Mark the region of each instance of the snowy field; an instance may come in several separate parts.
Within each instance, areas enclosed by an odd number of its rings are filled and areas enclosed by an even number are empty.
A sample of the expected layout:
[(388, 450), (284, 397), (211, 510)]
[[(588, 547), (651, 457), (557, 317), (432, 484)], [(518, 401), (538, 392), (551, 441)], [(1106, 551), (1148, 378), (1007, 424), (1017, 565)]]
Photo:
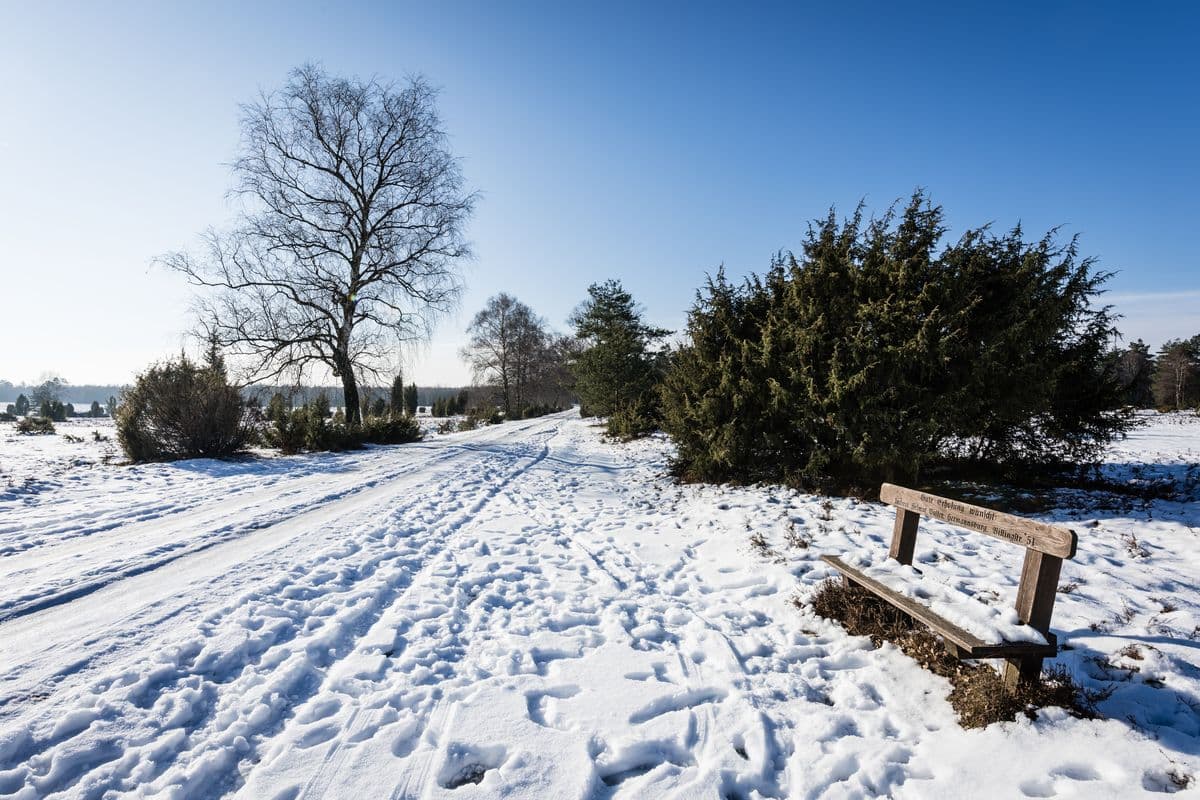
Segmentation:
[[(1064, 648), (1057, 659), (1095, 696), (1104, 720), (1077, 720), (1055, 709), (982, 730), (961, 730), (946, 699), (949, 686), (888, 644), (879, 649), (793, 604), (831, 575), (820, 553), (885, 554), (894, 512), (882, 505), (809, 496), (781, 489), (675, 486), (664, 474), (670, 446), (660, 438), (622, 447), (603, 443), (596, 428), (570, 413), (348, 454), (113, 467), (105, 420), (75, 420), (58, 428), (84, 440), (17, 436), (7, 422), (0, 429), (0, 797), (343, 798), (588, 798), (1033, 797), (1128, 798), (1199, 789), (1200, 709), (1200, 418), (1160, 417), (1112, 450), (1106, 470), (1119, 479), (1192, 481), (1190, 502), (1145, 501), (1070, 492), (1036, 518), (1069, 524), (1080, 535), (1079, 555), (1065, 565), (1053, 625)], [(1021, 549), (923, 521), (916, 556), (927, 578), (972, 595), (978, 624), (1005, 624), (1019, 575)]]

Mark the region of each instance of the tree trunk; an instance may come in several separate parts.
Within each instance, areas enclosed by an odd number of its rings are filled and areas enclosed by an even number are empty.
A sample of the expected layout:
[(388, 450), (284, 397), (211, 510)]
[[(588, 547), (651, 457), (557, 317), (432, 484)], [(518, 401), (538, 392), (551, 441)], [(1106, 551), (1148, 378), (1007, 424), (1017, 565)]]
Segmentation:
[(342, 381), (346, 420), (349, 426), (359, 426), (362, 420), (360, 405), (360, 397), (353, 369), (348, 359), (338, 359), (342, 362), (337, 368)]

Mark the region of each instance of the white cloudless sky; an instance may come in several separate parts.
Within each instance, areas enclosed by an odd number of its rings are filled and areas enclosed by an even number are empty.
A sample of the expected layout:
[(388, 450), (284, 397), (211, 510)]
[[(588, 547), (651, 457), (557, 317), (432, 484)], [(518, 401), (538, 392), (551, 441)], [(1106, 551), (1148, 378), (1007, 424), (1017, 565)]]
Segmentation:
[(442, 88), (440, 107), (468, 183), (483, 196), (469, 230), (477, 258), (464, 266), (468, 288), (459, 312), (441, 321), (432, 342), (406, 354), (406, 373), (423, 385), (464, 383), (469, 378), (457, 355), (469, 317), (498, 290), (517, 294), (559, 330), (592, 281), (621, 278), (657, 325), (678, 329), (705, 273), (724, 263), (733, 277), (765, 268), (773, 251), (799, 246), (807, 220), (864, 199), (875, 210), (923, 185), (946, 209), (952, 230), (993, 221), (1002, 228), (1021, 220), (1031, 236), (1062, 223), (1105, 268), (1120, 270), (1108, 298), (1125, 317), (1121, 330), (1151, 343), (1200, 332), (1200, 266), (1192, 240), (1199, 213), (1197, 144), (1200, 134), (1194, 13), (1175, 20), (1163, 9), (1134, 18), (1114, 6), (916, 11), (686, 4), (296, 3), (19, 3), (0, 0), (0, 370), (0, 378), (22, 383), (53, 371), (76, 383), (127, 382), (144, 366), (187, 345), (189, 289), (180, 277), (150, 265), (156, 255), (194, 245), (200, 231), (229, 221), (230, 162), (238, 149), (237, 104), (284, 83), (289, 69), (311, 59), (334, 73), (398, 77), (421, 72)]

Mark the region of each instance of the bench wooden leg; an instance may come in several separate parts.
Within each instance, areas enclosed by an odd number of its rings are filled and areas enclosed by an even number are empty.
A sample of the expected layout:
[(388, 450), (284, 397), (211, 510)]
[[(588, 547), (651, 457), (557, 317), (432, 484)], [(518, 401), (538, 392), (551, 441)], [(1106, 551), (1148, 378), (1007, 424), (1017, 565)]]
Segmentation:
[(1009, 692), (1015, 691), (1019, 686), (1037, 682), (1040, 678), (1043, 661), (1043, 657), (1024, 657), (1020, 658), (1007, 659), (1003, 669), (1002, 676), (1005, 689)]
[(893, 536), (888, 555), (902, 564), (908, 565), (912, 564), (920, 515), (916, 512), (897, 507)]
[[(1017, 595), (1016, 607), (1019, 619), (1045, 635), (1049, 641), (1054, 641), (1048, 632), (1062, 563), (1062, 559), (1027, 548)], [(1039, 681), (1043, 661), (1043, 657), (1022, 657), (1007, 660), (1003, 672), (1004, 685), (1009, 692), (1015, 690), (1019, 685)]]

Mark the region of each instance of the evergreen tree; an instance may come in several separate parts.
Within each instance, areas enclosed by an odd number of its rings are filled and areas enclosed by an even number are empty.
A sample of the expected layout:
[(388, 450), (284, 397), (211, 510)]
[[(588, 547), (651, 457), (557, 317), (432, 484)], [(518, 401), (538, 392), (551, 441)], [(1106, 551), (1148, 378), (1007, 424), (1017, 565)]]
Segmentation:
[(218, 338), (214, 335), (210, 334), (207, 338), (207, 343), (204, 355), (204, 367), (214, 376), (222, 380), (227, 380), (227, 370), (226, 365)]
[(118, 402), (116, 396), (109, 396), (106, 409), (107, 413), (110, 418), (115, 418), (118, 408)]
[(403, 414), (405, 410), (404, 391), (405, 390), (402, 373), (397, 373), (392, 384), (390, 394), (389, 410), (393, 416), (399, 416)]
[(406, 412), (410, 416), (415, 416), (417, 411), (418, 403), (418, 390), (416, 384), (412, 382), (404, 391), (404, 403)]
[(277, 424), (284, 420), (291, 412), (291, 403), (279, 392), (275, 392), (270, 399), (268, 403), (265, 416), (268, 421)]
[[(326, 391), (322, 389), (317, 394), (311, 402), (310, 407), (314, 413), (318, 415), (323, 419), (327, 419), (331, 417), (332, 413), (330, 401), (329, 397)], [(364, 396), (364, 401), (370, 398), (368, 396)]]
[(62, 402), (56, 399), (47, 399), (42, 401), (39, 408), (39, 415), (43, 418), (61, 422), (66, 420), (67, 414), (67, 409)]
[(782, 261), (775, 261), (764, 281), (752, 276), (741, 289), (728, 283), (722, 268), (698, 293), (688, 321), (686, 344), (678, 350), (663, 385), (663, 428), (673, 435), (677, 448), (677, 459), (692, 479), (709, 480), (774, 478), (795, 470), (794, 458), (808, 448), (786, 446), (793, 429), (785, 418), (792, 401), (782, 382), (780, 359), (763, 359), (763, 349), (775, 349), (763, 336), (771, 304), (769, 298), (782, 288)]
[(59, 401), (61, 392), (67, 383), (58, 377), (51, 377), (36, 387), (31, 392), (31, 396), (30, 400), (32, 405), (39, 407), (49, 402)]
[(1154, 404), (1153, 381), (1155, 369), (1155, 359), (1146, 343), (1139, 339), (1123, 350), (1116, 351), (1112, 354), (1113, 368), (1118, 383), (1122, 389), (1122, 403), (1137, 408), (1151, 408)]
[(99, 402), (94, 400), (91, 404), (88, 416), (94, 418), (98, 418), (104, 416), (104, 414)]
[(584, 415), (609, 416), (609, 432), (624, 438), (645, 433), (657, 424), (659, 413), (657, 386), (662, 377), (663, 357), (652, 349), (669, 331), (649, 326), (642, 321), (642, 313), (631, 296), (615, 279), (588, 287), (589, 297), (572, 315), (570, 321), (584, 346), (571, 368)]
[(28, 415), (30, 411), (30, 402), (24, 393), (19, 394), (14, 405), (16, 415), (24, 417)]
[(841, 224), (833, 213), (811, 225), (802, 253), (776, 257), (766, 275), (734, 289), (721, 273), (701, 292), (689, 316), (688, 336), (664, 385), (665, 427), (676, 442), (680, 472), (701, 480), (787, 480), (811, 486), (872, 489), (882, 480), (916, 481), (926, 468), (951, 461), (1010, 470), (1086, 460), (1131, 424), (1129, 416), (1114, 412), (1121, 395), (1107, 350), (1114, 333), (1109, 309), (1091, 303), (1108, 276), (1077, 255), (1075, 241), (1058, 246), (1051, 235), (1029, 244), (1018, 228), (1000, 236), (979, 228), (939, 251), (943, 213), (919, 191), (901, 211), (864, 223), (861, 207)]
[(383, 418), (387, 416), (388, 410), (388, 405), (383, 396), (376, 396), (371, 405), (371, 410), (372, 416), (379, 418)]

